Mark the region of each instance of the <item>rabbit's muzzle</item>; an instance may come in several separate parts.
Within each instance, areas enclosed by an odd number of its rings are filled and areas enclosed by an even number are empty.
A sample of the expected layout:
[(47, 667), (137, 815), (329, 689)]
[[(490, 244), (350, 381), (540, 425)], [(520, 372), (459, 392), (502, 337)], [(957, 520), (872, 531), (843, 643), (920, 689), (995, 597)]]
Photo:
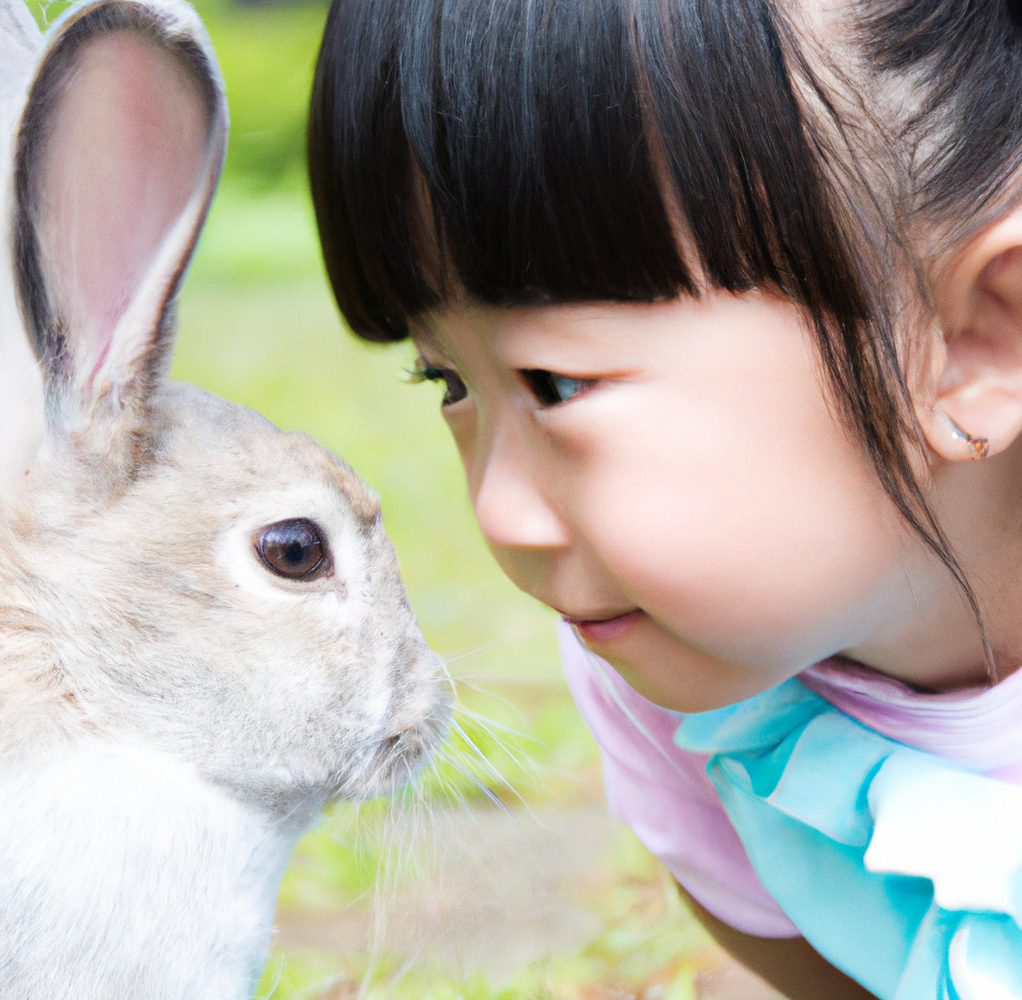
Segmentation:
[(428, 762), (446, 736), (450, 723), (453, 697), (450, 685), (445, 679), (442, 665), (436, 655), (423, 646), (422, 658), (428, 661), (429, 681), (416, 686), (414, 691), (396, 691), (383, 734), (363, 779), (357, 789), (344, 789), (343, 796), (364, 799), (392, 794), (412, 781)]

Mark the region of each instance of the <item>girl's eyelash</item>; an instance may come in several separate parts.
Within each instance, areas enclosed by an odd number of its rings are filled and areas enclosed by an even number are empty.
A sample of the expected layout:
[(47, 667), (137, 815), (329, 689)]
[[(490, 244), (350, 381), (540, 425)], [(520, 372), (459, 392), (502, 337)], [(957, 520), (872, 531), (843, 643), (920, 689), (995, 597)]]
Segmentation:
[(541, 369), (523, 369), (518, 371), (533, 395), (541, 405), (549, 407), (564, 403), (590, 389), (598, 380), (576, 378)]
[(412, 369), (406, 369), (408, 384), (417, 384), (428, 381), (431, 382), (442, 380), (442, 375), (441, 370), (426, 363), (420, 358)]
[(417, 361), (415, 367), (408, 372), (410, 383), (415, 384), (426, 381), (433, 382), (444, 382), (445, 390), (441, 405), (445, 407), (461, 401), (468, 395), (468, 390), (460, 376), (453, 369), (436, 367), (429, 364), (424, 358), (420, 357)]
[[(519, 374), (537, 401), (544, 407), (552, 407), (566, 402), (590, 389), (598, 380), (572, 377), (542, 369), (521, 369)], [(448, 406), (461, 401), (468, 395), (467, 388), (458, 373), (452, 369), (429, 364), (424, 357), (420, 357), (413, 369), (408, 372), (410, 383), (433, 382), (442, 382), (446, 388), (441, 406)]]

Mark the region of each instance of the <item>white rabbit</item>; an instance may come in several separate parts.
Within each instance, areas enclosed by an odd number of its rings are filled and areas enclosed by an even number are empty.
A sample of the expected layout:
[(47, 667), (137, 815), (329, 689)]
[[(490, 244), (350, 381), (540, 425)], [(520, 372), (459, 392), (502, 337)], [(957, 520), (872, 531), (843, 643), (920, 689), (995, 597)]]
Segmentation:
[[(294, 842), (330, 797), (379, 795), (407, 780), (441, 738), (450, 711), (440, 663), (425, 645), (407, 602), (376, 498), (349, 467), (302, 434), (285, 434), (251, 412), (165, 378), (173, 341), (173, 302), (214, 188), (225, 148), (226, 112), (220, 79), (204, 31), (191, 9), (177, 1), (98, 0), (73, 9), (40, 43), (18, 0), (0, 0), (0, 102), (24, 100), (13, 144), (7, 235), (12, 263), (0, 286), (21, 302), (0, 301), (1, 418), (6, 479), (0, 499), (0, 995), (6, 1000), (238, 1000), (251, 996), (265, 954), (281, 871)], [(12, 345), (29, 342), (43, 378), (32, 389), (33, 368)], [(20, 417), (35, 393), (46, 417)]]

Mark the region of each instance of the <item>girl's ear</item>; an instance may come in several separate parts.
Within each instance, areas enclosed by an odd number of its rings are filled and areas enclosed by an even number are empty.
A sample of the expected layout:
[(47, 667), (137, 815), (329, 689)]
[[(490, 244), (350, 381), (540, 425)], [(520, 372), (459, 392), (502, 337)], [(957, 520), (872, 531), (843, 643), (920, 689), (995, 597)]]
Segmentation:
[(173, 338), (171, 305), (196, 242), (218, 176), (225, 149), (227, 117), (221, 82), (201, 25), (191, 9), (172, 1), (149, 4), (109, 0), (75, 8), (49, 37), (21, 119), (15, 157), (14, 245), (16, 280), (27, 332), (44, 371), (48, 423), (82, 433), (103, 424), (106, 436), (127, 416), (126, 426), (136, 426), (153, 389), (168, 367)]
[(934, 291), (944, 342), (936, 360), (931, 398), (918, 408), (925, 436), (935, 452), (949, 461), (961, 461), (994, 455), (1008, 448), (1022, 432), (1022, 208), (1015, 208), (978, 234), (937, 283)]

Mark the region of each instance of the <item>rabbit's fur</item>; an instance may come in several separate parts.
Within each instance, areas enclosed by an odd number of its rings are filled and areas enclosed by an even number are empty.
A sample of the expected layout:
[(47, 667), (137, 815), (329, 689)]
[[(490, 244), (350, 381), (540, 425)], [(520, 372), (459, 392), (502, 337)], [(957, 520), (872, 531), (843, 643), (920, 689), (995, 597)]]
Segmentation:
[[(222, 86), (200, 23), (178, 0), (99, 0), (74, 9), (39, 44), (20, 0), (0, 0), (0, 59), (0, 123), (15, 131), (0, 138), (14, 153), (8, 195), (12, 268), (0, 270), (0, 359), (10, 388), (0, 400), (0, 733), (0, 995), (6, 1000), (239, 1000), (250, 996), (264, 957), (279, 879), (290, 848), (328, 798), (376, 796), (407, 780), (442, 735), (449, 710), (439, 662), (426, 646), (409, 609), (376, 498), (348, 466), (304, 435), (282, 432), (249, 411), (165, 378), (173, 340), (173, 300), (210, 200), (223, 155), (226, 125)], [(329, 552), (324, 568), (305, 578), (278, 575), (259, 553), (264, 528), (295, 519), (315, 524)]]
[[(28, 341), (22, 332), (14, 286), (14, 271), (8, 266), (0, 264), (0, 370), (3, 388), (0, 392), (0, 493), (10, 488), (14, 476), (20, 474), (36, 449), (43, 432), (42, 381)], [(41, 37), (23, 0), (0, 0), (0, 192), (6, 192), (13, 159), (11, 145), (29, 81), (42, 45)], [(0, 207), (0, 220), (7, 213)]]

